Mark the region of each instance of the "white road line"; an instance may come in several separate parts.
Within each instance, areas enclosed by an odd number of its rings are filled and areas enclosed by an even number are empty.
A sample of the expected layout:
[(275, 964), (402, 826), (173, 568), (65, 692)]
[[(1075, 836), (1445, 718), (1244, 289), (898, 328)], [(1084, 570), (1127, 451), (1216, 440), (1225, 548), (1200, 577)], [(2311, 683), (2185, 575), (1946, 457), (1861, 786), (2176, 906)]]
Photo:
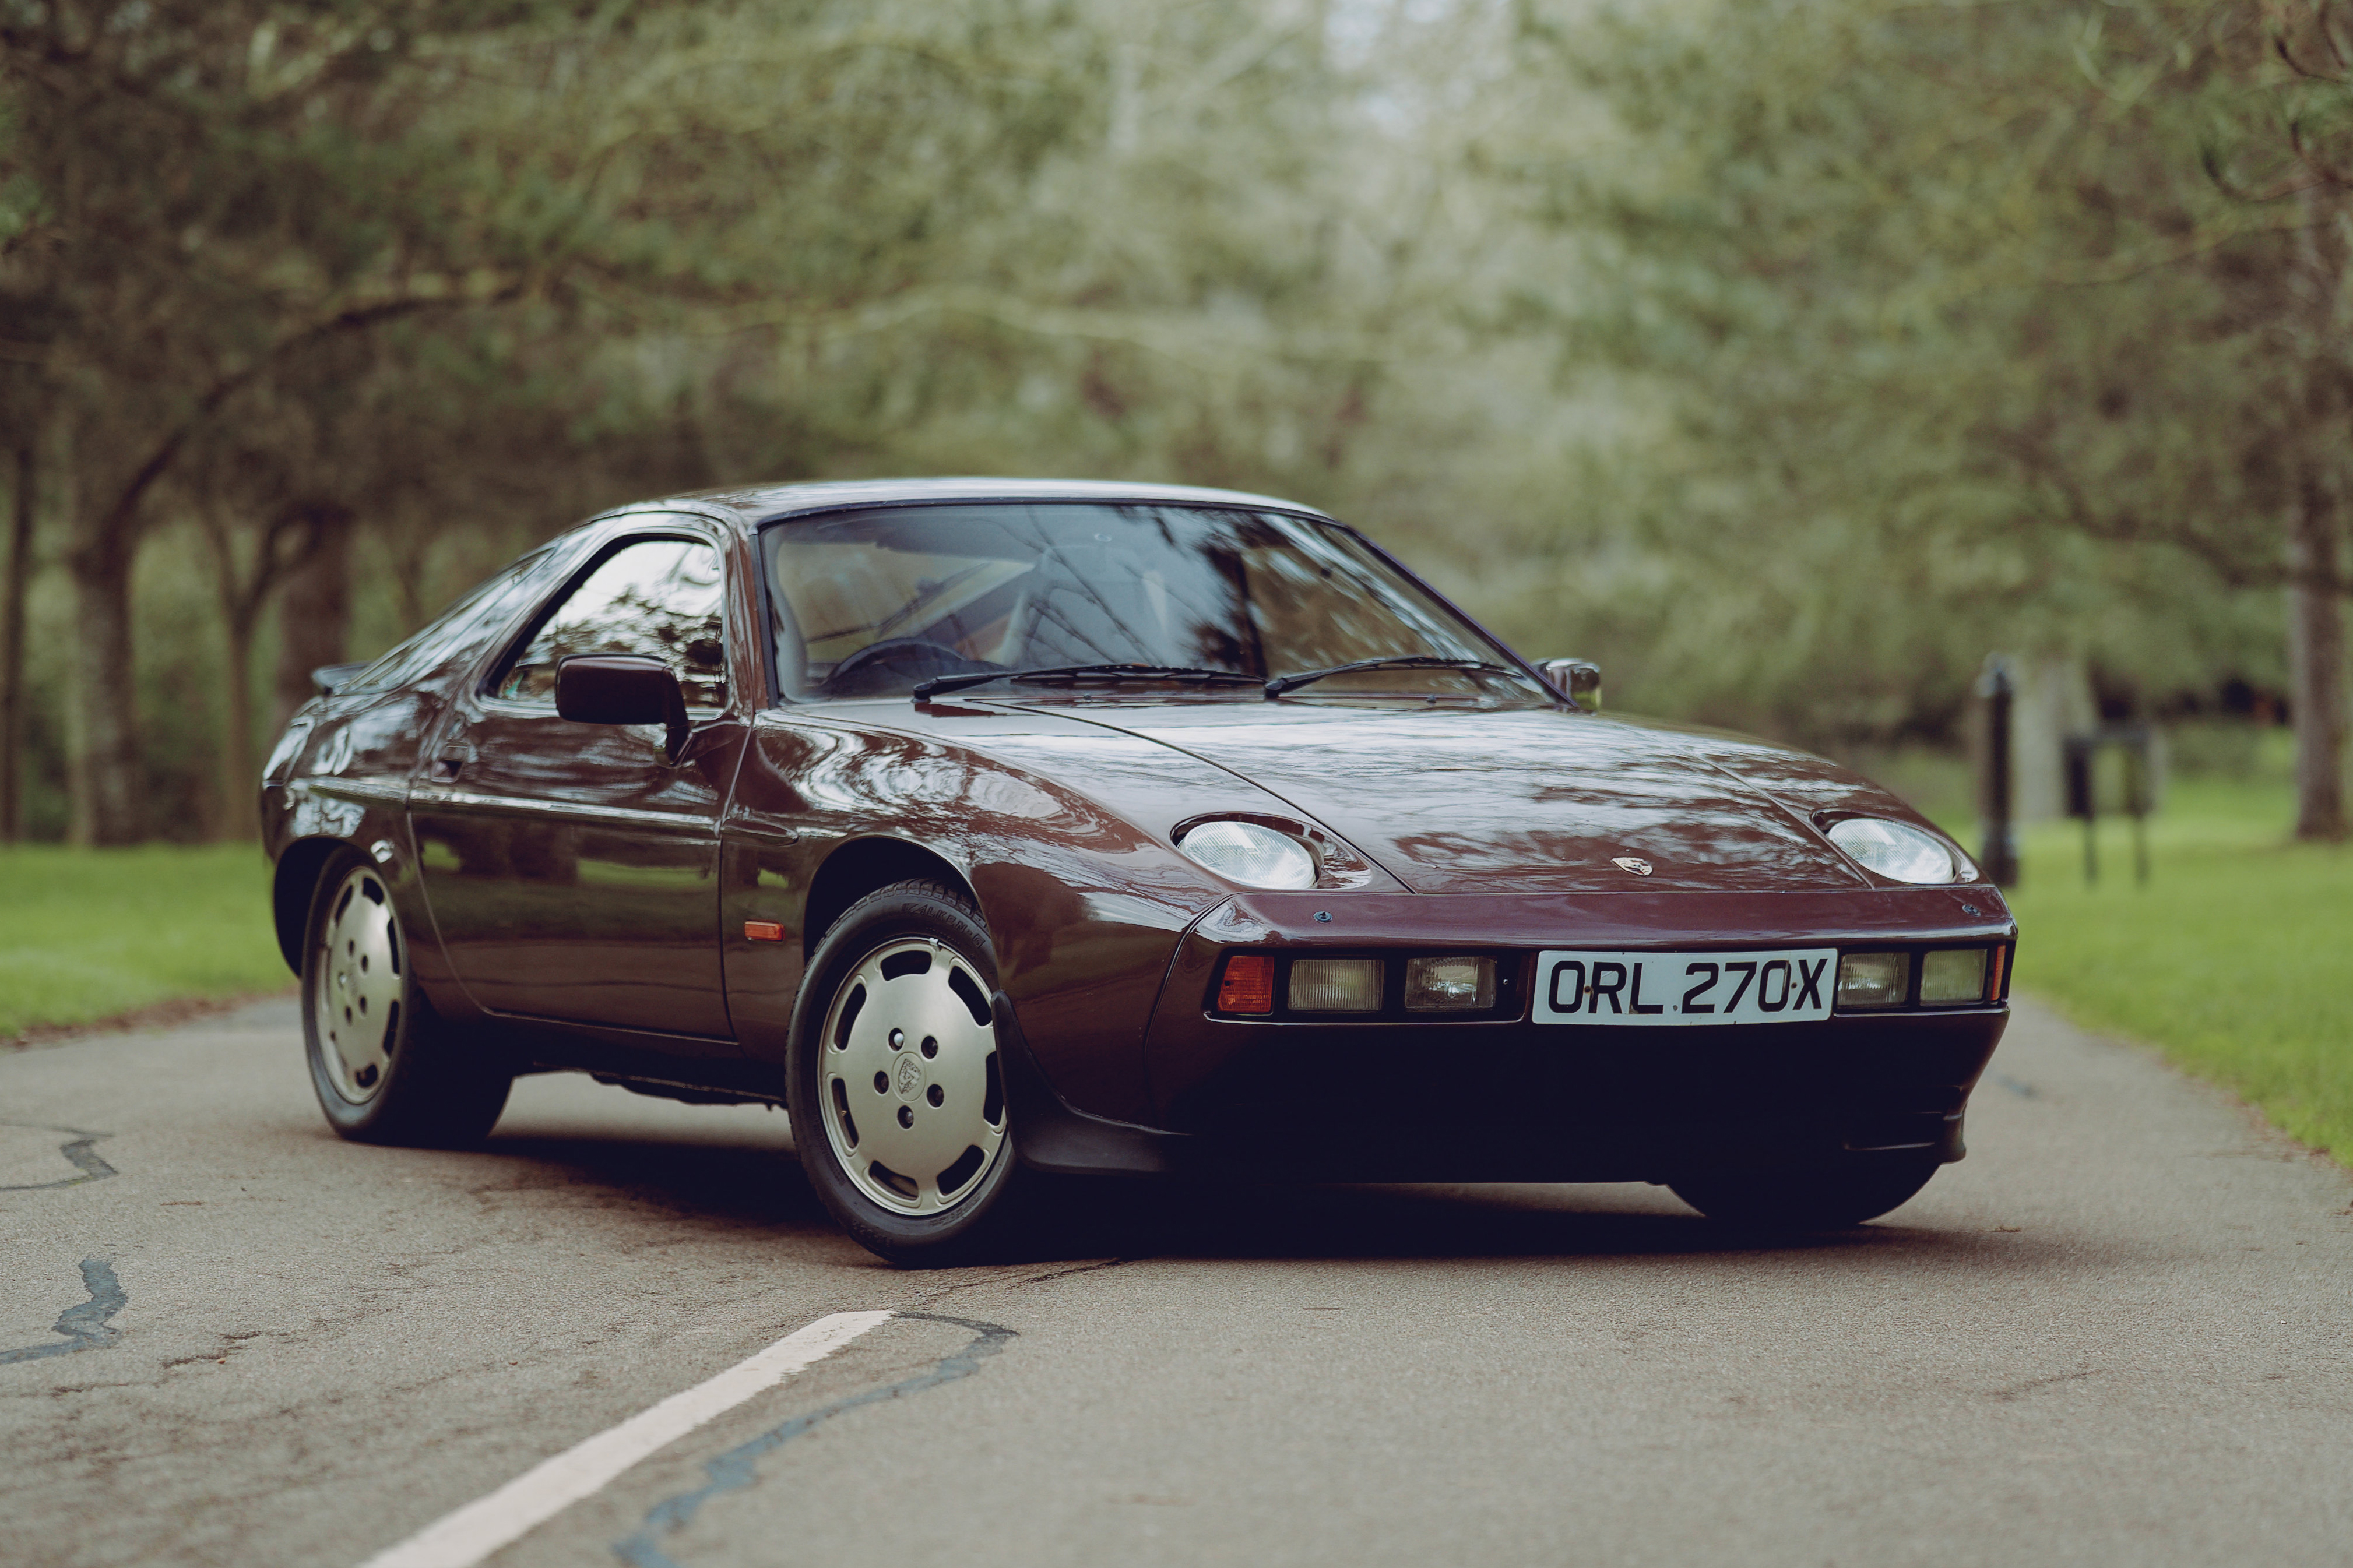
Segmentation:
[(822, 1359), (893, 1316), (888, 1311), (833, 1313), (797, 1331), (735, 1365), (543, 1462), (497, 1490), (455, 1511), (364, 1563), (361, 1568), (469, 1568), (579, 1500), (587, 1497), (651, 1454), (756, 1394)]

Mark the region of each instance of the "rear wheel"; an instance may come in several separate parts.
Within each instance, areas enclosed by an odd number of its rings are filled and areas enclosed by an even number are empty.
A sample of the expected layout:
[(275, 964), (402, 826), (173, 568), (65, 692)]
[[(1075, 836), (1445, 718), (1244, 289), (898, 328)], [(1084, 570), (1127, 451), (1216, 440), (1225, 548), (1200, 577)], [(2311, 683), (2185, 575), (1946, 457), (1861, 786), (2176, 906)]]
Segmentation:
[(337, 853), (322, 873), (309, 916), (303, 950), (302, 994), (306, 1049), (314, 1091), (330, 1123), (343, 1138), (369, 1142), (442, 1146), (473, 1143), (486, 1136), (505, 1105), (512, 1073), (448, 1027), (433, 1011), (415, 982), (407, 942), (385, 879), (375, 865), (353, 850)]
[(1883, 1215), (1904, 1205), (1924, 1188), (1939, 1166), (1904, 1160), (1824, 1170), (1717, 1172), (1672, 1182), (1671, 1190), (1711, 1220), (1748, 1228), (1799, 1230), (1842, 1229)]
[(788, 1055), (789, 1106), (796, 1146), (811, 1185), (846, 1231), (872, 1251), (902, 1266), (934, 1267), (974, 1260), (1010, 1239), (1017, 1189), (1026, 1184), (1018, 1170), (990, 1003), (997, 977), (987, 932), (958, 889), (929, 880), (898, 883), (860, 899), (828, 931), (813, 958), (795, 1021)]

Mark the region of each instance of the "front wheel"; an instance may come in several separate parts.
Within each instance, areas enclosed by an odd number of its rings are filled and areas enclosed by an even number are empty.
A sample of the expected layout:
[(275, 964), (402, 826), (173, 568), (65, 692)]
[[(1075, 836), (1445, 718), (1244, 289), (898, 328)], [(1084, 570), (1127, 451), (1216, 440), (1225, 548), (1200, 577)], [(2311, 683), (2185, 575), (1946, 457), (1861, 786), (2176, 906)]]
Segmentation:
[(1829, 1230), (1851, 1227), (1891, 1212), (1914, 1197), (1935, 1174), (1938, 1165), (1908, 1161), (1820, 1170), (1710, 1173), (1669, 1183), (1673, 1193), (1710, 1219), (1745, 1228), (1794, 1230)]
[(788, 1043), (788, 1100), (796, 1147), (811, 1186), (847, 1232), (871, 1251), (902, 1266), (933, 1267), (972, 1261), (1007, 1240), (1019, 1180), (990, 1003), (997, 978), (987, 933), (958, 889), (927, 880), (897, 883), (858, 900), (828, 931), (813, 957)]
[(306, 1053), (314, 1090), (327, 1120), (340, 1136), (357, 1142), (448, 1147), (478, 1142), (497, 1121), (512, 1085), (512, 1072), (453, 1031), (434, 1013), (415, 980), (409, 948), (385, 880), (373, 862), (347, 849), (333, 856), (321, 876), (308, 918), (301, 979)]

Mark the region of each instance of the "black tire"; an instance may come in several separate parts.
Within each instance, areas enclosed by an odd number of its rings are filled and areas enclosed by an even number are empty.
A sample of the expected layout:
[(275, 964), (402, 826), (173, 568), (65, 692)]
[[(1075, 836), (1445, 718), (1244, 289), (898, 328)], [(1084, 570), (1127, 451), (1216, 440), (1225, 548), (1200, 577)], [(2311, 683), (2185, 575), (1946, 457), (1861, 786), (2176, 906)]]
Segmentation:
[[(812, 958), (794, 1014), (787, 1050), (788, 1108), (794, 1141), (807, 1180), (849, 1236), (884, 1259), (907, 1268), (952, 1267), (1002, 1257), (1020, 1245), (1038, 1181), (1018, 1167), (991, 1023), (981, 1023), (997, 980), (992, 945), (976, 910), (959, 888), (929, 879), (897, 882), (858, 900), (829, 927)], [(976, 984), (957, 991), (972, 1026), (945, 1042), (932, 1066), (959, 1072), (959, 1086), (986, 1080), (979, 1103), (996, 1142), (975, 1173), (951, 1187), (953, 1171), (919, 1173), (902, 1201), (947, 1203), (934, 1213), (903, 1212), (884, 1202), (883, 1181), (903, 1179), (862, 1152), (884, 1146), (873, 1129), (888, 1126), (871, 1119), (861, 1135), (856, 1117), (889, 1114), (913, 1137), (917, 1114), (944, 1102), (895, 1074), (887, 1091), (878, 1072), (871, 1100), (863, 1100), (865, 1073), (840, 1070), (846, 1063), (900, 1036), (880, 1000), (870, 1014), (862, 991), (884, 955), (915, 943), (940, 953), (940, 985), (954, 980), (959, 963)], [(856, 1079), (860, 1100), (827, 1092)], [(910, 1040), (901, 1056), (881, 1060), (906, 1062), (920, 1056)], [(966, 1126), (942, 1110), (943, 1126)], [(932, 977), (929, 968), (898, 980)], [(827, 1040), (828, 1020), (838, 1039)]]
[[(440, 1019), (416, 983), (406, 941), (384, 878), (363, 855), (346, 848), (329, 859), (314, 889), (302, 947), (301, 997), (306, 1054), (314, 1091), (328, 1122), (342, 1138), (360, 1142), (430, 1147), (460, 1147), (480, 1142), (499, 1119), (514, 1075), (481, 1041), (469, 1038)], [(364, 953), (360, 913), (382, 940)], [(333, 963), (328, 951), (331, 931), (339, 952)]]
[(1810, 1231), (1847, 1228), (1886, 1215), (1916, 1195), (1940, 1166), (1907, 1160), (1862, 1163), (1823, 1170), (1714, 1172), (1672, 1182), (1670, 1189), (1709, 1219), (1741, 1228)]

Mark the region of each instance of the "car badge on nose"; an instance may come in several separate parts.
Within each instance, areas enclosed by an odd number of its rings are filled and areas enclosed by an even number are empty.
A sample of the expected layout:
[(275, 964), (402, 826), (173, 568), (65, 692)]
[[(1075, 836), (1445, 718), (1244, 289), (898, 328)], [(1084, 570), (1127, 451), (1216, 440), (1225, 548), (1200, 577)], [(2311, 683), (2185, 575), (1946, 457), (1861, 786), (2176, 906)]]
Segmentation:
[(1613, 858), (1613, 864), (1625, 870), (1641, 877), (1651, 876), (1653, 868), (1651, 863), (1641, 858), (1630, 857)]

